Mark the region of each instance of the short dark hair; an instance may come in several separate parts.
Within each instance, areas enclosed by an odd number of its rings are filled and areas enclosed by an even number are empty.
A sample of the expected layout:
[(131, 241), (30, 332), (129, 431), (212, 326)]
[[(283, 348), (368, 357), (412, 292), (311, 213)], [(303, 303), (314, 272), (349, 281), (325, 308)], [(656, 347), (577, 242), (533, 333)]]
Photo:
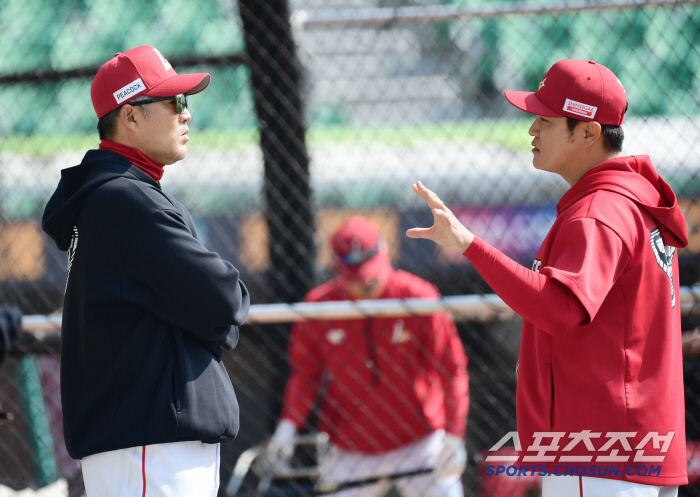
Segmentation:
[[(601, 125), (601, 132), (603, 139), (603, 145), (605, 150), (610, 153), (621, 153), (624, 139), (624, 133), (621, 126), (611, 125)], [(582, 121), (571, 117), (567, 117), (567, 126), (570, 136), (572, 136), (575, 128)], [(626, 112), (629, 104), (626, 104), (625, 111)]]
[[(116, 134), (117, 128), (118, 117), (122, 107), (121, 105), (98, 119), (97, 127), (100, 140), (101, 139), (112, 140)], [(143, 110), (144, 115), (148, 116), (148, 106), (151, 104), (145, 104), (141, 106)], [(130, 102), (137, 102), (149, 98), (144, 96), (138, 96)]]

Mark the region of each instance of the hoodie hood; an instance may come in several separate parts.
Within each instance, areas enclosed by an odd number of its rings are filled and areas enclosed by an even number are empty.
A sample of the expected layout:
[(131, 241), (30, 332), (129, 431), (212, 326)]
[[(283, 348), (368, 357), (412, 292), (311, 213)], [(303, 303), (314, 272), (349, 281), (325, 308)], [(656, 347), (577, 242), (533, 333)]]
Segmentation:
[(84, 200), (88, 194), (98, 187), (110, 181), (127, 176), (131, 178), (149, 182), (158, 187), (157, 183), (123, 156), (114, 152), (105, 150), (90, 150), (85, 155), (80, 165), (62, 170), (58, 186), (46, 206), (42, 220), (42, 228), (55, 242), (60, 250), (65, 251), (69, 248), (75, 224)]
[(557, 214), (582, 198), (596, 191), (603, 190), (614, 192), (623, 195), (633, 201), (650, 214), (656, 221), (665, 245), (682, 248), (688, 245), (688, 238), (686, 220), (678, 205), (676, 196), (669, 185), (660, 177), (653, 165), (648, 155), (619, 157), (605, 162), (591, 169), (563, 196), (557, 206)]

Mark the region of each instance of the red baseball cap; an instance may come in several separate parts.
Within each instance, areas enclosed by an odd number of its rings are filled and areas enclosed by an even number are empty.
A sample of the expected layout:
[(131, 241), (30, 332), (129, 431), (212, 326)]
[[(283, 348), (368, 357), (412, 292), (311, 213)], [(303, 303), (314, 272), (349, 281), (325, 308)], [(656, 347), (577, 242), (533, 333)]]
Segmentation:
[(170, 64), (156, 48), (147, 45), (135, 48), (122, 53), (118, 53), (101, 67), (93, 80), (91, 88), (91, 95), (92, 103), (98, 118), (139, 96), (166, 97), (182, 94), (195, 94), (205, 89), (209, 83), (211, 78), (209, 73), (177, 74)]
[(623, 121), (627, 103), (626, 91), (620, 81), (610, 69), (593, 61), (567, 59), (556, 62), (547, 72), (536, 92), (514, 91), (505, 91), (505, 96), (511, 104), (529, 113), (547, 117), (570, 117), (585, 121), (595, 121), (600, 124), (620, 126)]
[(391, 265), (389, 255), (383, 239), (376, 227), (366, 218), (359, 216), (353, 216), (334, 233), (331, 240), (331, 246), (334, 256), (334, 267), (338, 273), (350, 279), (366, 282), (373, 278), (383, 280), (387, 278), (391, 270)]

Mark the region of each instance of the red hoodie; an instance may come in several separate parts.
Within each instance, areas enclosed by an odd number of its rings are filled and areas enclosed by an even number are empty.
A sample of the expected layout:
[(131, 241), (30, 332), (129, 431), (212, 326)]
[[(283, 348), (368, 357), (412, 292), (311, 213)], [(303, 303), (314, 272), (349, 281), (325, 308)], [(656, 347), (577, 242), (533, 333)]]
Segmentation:
[[(628, 156), (610, 160), (593, 168), (563, 196), (557, 207), (557, 218), (537, 254), (532, 271), (523, 268), (478, 238), (465, 253), (496, 293), (524, 318), (517, 385), (517, 424), (522, 450), (519, 464), (561, 474), (574, 467), (584, 467), (587, 475), (669, 487), (687, 483), (686, 468), (678, 262), (675, 250), (688, 244), (685, 218), (678, 207), (675, 194), (655, 170), (648, 156)], [(536, 432), (555, 433), (537, 441)], [(656, 440), (645, 438), (649, 432), (657, 432)], [(619, 466), (622, 471), (610, 473), (610, 466)], [(592, 435), (576, 435), (590, 429)]]
[[(439, 429), (463, 439), (465, 433), (469, 402), (468, 390), (467, 357), (453, 321), (449, 314), (440, 313), (427, 316), (299, 322), (293, 325), (288, 346), (291, 375), (286, 387), (281, 418), (292, 421), (300, 429), (314, 406), (319, 393), (323, 393), (318, 421), (320, 430), (328, 433), (332, 444), (342, 449), (370, 454), (382, 453), (408, 445)], [(425, 280), (401, 270), (392, 270), (381, 298), (391, 299), (420, 298), (434, 299), (440, 297), (436, 288)], [(349, 300), (350, 296), (342, 290), (336, 278), (310, 291), (305, 300), (311, 302)]]

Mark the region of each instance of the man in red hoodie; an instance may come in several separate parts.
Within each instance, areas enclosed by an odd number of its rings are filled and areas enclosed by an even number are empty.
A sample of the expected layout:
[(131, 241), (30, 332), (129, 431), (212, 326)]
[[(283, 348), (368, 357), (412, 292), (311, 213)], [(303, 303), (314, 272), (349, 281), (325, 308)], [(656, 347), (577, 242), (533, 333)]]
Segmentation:
[[(326, 471), (321, 476), (321, 482), (331, 484), (430, 469), (432, 473), (397, 479), (395, 483), (405, 497), (463, 497), (460, 478), (466, 463), (464, 440), (469, 402), (468, 390), (467, 359), (453, 320), (446, 312), (437, 315), (299, 322), (292, 327), (288, 348), (291, 374), (285, 389), (284, 403), (277, 428), (265, 451), (270, 463), (290, 458), (293, 452), (293, 436), (302, 429), (320, 394), (319, 429), (329, 435), (332, 448)], [(407, 272), (393, 269), (385, 243), (376, 227), (366, 218), (354, 215), (336, 231), (331, 241), (337, 277), (311, 290), (305, 300), (309, 302), (319, 302), (366, 299), (440, 298), (433, 284)], [(390, 484), (382, 481), (335, 493), (339, 497), (382, 497)]]
[(687, 483), (686, 471), (678, 264), (675, 250), (688, 244), (686, 224), (673, 192), (655, 170), (648, 156), (620, 156), (624, 134), (621, 127), (627, 107), (626, 93), (619, 79), (607, 68), (592, 61), (562, 60), (551, 67), (535, 92), (505, 91), (506, 98), (515, 106), (536, 116), (529, 132), (533, 139), (534, 168), (557, 173), (572, 186), (557, 205), (557, 218), (539, 250), (531, 270), (516, 263), (465, 228), (438, 197), (419, 182), (412, 186), (434, 212), (434, 226), (407, 230), (408, 237), (425, 238), (461, 250), (497, 294), (524, 319), (516, 394), (518, 437), (514, 437), (518, 458), (509, 462), (515, 470), (543, 474), (543, 497), (588, 497), (608, 495), (619, 497), (676, 496), (677, 486)]

